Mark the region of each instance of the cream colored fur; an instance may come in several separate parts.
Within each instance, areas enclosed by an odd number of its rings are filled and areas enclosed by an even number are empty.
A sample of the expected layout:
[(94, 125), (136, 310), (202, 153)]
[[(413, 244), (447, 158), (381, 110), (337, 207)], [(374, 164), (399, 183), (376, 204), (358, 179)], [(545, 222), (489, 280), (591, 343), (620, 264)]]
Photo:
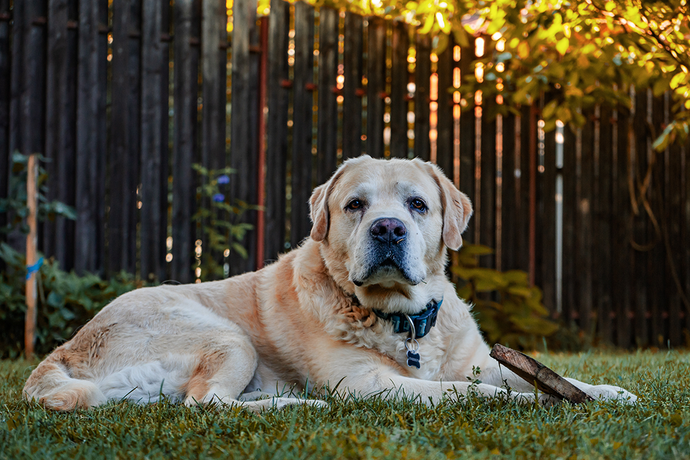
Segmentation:
[[(344, 394), (350, 392), (365, 396), (383, 394), (387, 397), (418, 396), (426, 403), (437, 403), (451, 395), (473, 391), (489, 397), (504, 393), (527, 402), (536, 398), (532, 387), (491, 359), (467, 304), (457, 297), (454, 287), (445, 276), (446, 248), (457, 249), (462, 243), (461, 236), (472, 213), (471, 203), (434, 165), (417, 160), (374, 160), (366, 156), (347, 161), (328, 182), (315, 190), (311, 200), (312, 234), (300, 247), (261, 270), (218, 282), (140, 289), (121, 296), (105, 308), (70, 340), (50, 354), (31, 374), (24, 389), (24, 398), (36, 400), (49, 409), (68, 410), (99, 405), (109, 400), (157, 401), (162, 394), (191, 406), (218, 401), (254, 410), (300, 403), (322, 405), (321, 401), (276, 396), (286, 389), (302, 390), (305, 385), (329, 385)], [(399, 219), (407, 228), (405, 257), (408, 279), (395, 270), (377, 271), (367, 277), (366, 266), (371, 263), (371, 224), (382, 217)], [(375, 316), (372, 309), (413, 314), (422, 310), (431, 299), (443, 300), (436, 327), (420, 341), (421, 369), (406, 366), (405, 334), (395, 334), (390, 323)], [(593, 386), (570, 380), (593, 397), (635, 401), (636, 397), (621, 388), (603, 385)], [(429, 209), (422, 214), (409, 206), (411, 196), (424, 200)], [(356, 212), (347, 208), (353, 198), (366, 204)], [(481, 369), (479, 384), (473, 383), (473, 368)], [(271, 399), (252, 400), (268, 393)]]

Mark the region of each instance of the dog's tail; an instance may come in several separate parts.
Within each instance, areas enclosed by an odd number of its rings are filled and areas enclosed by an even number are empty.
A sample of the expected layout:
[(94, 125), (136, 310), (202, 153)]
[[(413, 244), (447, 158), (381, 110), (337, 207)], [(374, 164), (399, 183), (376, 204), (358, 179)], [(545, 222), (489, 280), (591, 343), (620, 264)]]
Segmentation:
[(92, 407), (105, 403), (107, 399), (95, 383), (85, 380), (72, 378), (67, 365), (61, 362), (54, 352), (41, 363), (32, 373), (27, 381), (23, 390), (23, 397), (29, 401), (35, 400), (48, 409), (60, 411), (70, 411), (75, 409)]

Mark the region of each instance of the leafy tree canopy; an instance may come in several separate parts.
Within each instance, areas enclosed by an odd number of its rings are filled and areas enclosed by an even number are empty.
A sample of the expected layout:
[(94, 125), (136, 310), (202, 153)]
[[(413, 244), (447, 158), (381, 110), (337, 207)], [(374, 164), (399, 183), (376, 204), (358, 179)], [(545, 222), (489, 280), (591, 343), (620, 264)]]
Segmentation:
[(658, 96), (668, 91), (672, 94), (670, 102), (671, 119), (655, 143), (657, 149), (662, 150), (673, 142), (687, 141), (690, 130), (690, 12), (687, 0), (654, 1), (630, 0), (588, 0), (579, 2), (556, 0), (421, 0), (417, 1), (397, 0), (312, 0), (311, 4), (333, 6), (364, 14), (373, 14), (391, 18), (401, 18), (420, 27), (419, 33), (432, 34), (441, 49), (451, 34), (460, 46), (468, 46), (472, 36), (481, 35), (492, 38), (495, 45), (478, 62), (483, 68), (482, 77), (466, 76), (463, 88), (467, 99), (476, 91), (481, 89), (484, 98), (501, 94), (504, 103), (498, 107), (505, 112), (523, 104), (532, 104), (541, 93), (550, 92), (554, 97), (545, 107), (542, 114), (548, 130), (553, 128), (557, 119), (580, 126), (585, 120), (580, 111), (597, 103), (630, 106), (632, 86), (639, 92), (649, 88)]

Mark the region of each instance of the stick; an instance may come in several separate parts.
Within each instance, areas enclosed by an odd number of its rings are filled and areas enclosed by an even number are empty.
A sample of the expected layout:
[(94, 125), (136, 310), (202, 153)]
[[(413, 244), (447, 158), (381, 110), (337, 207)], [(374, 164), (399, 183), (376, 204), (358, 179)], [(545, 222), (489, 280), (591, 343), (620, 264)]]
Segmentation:
[(590, 396), (544, 365), (530, 357), (522, 353), (496, 343), (489, 355), (503, 365), (507, 367), (526, 381), (537, 386), (539, 390), (557, 397), (560, 399), (565, 399), (575, 404), (587, 402), (594, 400)]
[(34, 354), (34, 349), (36, 322), (37, 313), (36, 310), (36, 299), (37, 295), (35, 266), (37, 262), (36, 243), (37, 245), (37, 224), (36, 220), (37, 200), (37, 184), (38, 166), (37, 159), (35, 154), (31, 154), (28, 159), (27, 178), (27, 206), (29, 209), (29, 214), (27, 218), (27, 223), (29, 227), (29, 234), (27, 235), (26, 246), (27, 279), (26, 282), (26, 303), (27, 307), (25, 321), (25, 355), (27, 359), (31, 359)]

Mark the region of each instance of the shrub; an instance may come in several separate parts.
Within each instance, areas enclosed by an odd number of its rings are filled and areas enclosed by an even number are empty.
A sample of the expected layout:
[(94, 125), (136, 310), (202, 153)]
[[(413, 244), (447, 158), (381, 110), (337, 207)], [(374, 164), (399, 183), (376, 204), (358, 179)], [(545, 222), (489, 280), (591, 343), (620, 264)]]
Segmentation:
[(548, 319), (548, 311), (542, 303), (542, 292), (538, 287), (529, 285), (527, 272), (517, 270), (511, 270), (504, 272), (479, 266), (479, 256), (493, 253), (492, 249), (482, 245), (464, 244), (457, 256), (458, 263), (450, 270), (462, 281), (457, 291), (459, 296), (474, 305), (473, 311), (488, 342), (492, 344), (499, 342), (510, 347), (521, 349), (535, 349), (542, 339), (555, 333), (558, 328), (557, 324)]

